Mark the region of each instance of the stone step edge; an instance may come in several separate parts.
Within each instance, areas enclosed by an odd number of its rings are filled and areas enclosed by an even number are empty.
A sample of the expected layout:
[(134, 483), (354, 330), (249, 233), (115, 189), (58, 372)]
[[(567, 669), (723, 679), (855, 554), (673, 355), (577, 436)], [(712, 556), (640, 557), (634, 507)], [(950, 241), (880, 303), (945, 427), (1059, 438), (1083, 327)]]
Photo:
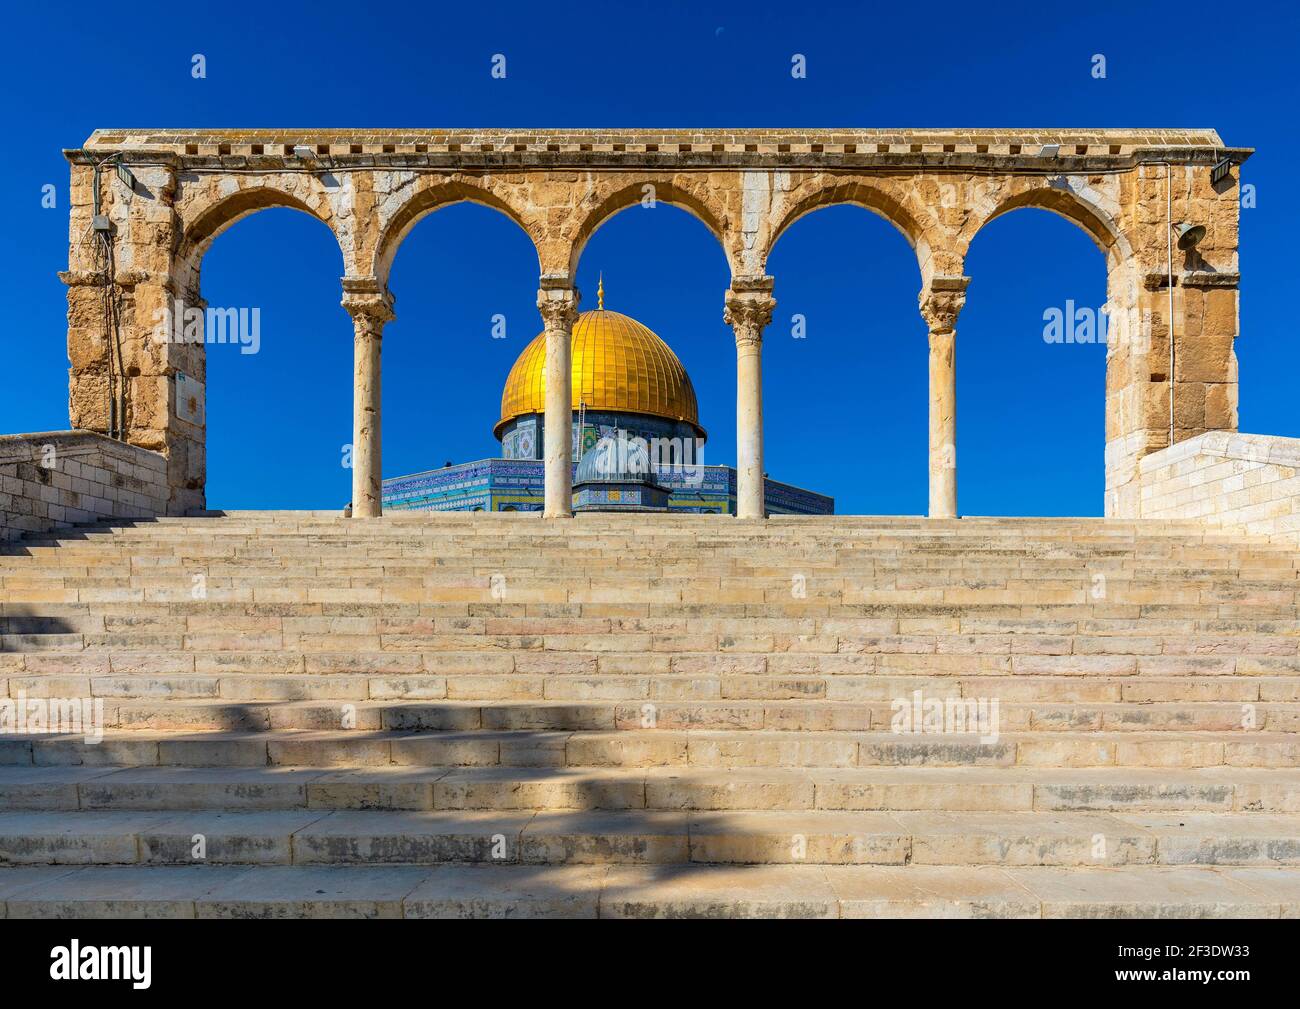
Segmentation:
[(1193, 916), (1272, 918), (1300, 914), (1300, 869), (1147, 868), (1099, 869), (842, 866), (702, 866), (670, 867), (606, 866), (272, 867), (38, 867), (0, 870), (0, 897), (7, 917), (113, 917), (144, 914), (159, 917), (356, 917), (980, 917), (1122, 917)]
[(76, 737), (0, 737), (0, 768), (79, 766), (166, 767), (256, 767), (319, 766), (396, 767), (426, 766), (430, 760), (457, 767), (548, 767), (556, 769), (647, 769), (717, 770), (724, 767), (771, 770), (1015, 768), (1040, 773), (1069, 770), (1149, 771), (1178, 769), (1283, 770), (1296, 766), (1300, 735), (1263, 733), (1247, 739), (1223, 733), (1119, 733), (1108, 739), (1064, 732), (1018, 735), (988, 743), (976, 737), (902, 737), (891, 734), (758, 730), (548, 730), (390, 731), (296, 729), (240, 733), (142, 730), (107, 736), (98, 744)]
[(787, 864), (1148, 866), (1237, 865), (1300, 865), (1300, 814), (1223, 813), (1173, 817), (1148, 814), (1048, 813), (1012, 814), (800, 811), (795, 813), (656, 811), (602, 812), (520, 812), (291, 810), (246, 812), (198, 809), (183, 811), (69, 811), (0, 813), (0, 865), (440, 864), (450, 862), (506, 864)]

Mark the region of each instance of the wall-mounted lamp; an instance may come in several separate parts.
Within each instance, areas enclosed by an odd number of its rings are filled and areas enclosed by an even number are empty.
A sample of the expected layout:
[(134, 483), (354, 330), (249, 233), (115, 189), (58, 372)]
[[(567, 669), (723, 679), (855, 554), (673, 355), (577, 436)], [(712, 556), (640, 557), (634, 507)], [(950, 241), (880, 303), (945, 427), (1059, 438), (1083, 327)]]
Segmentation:
[(129, 191), (133, 193), (135, 189), (136, 180), (134, 174), (120, 161), (115, 164), (115, 171), (118, 178), (127, 189)]
[(1177, 247), (1181, 250), (1185, 251), (1193, 248), (1203, 239), (1206, 233), (1206, 228), (1201, 225), (1194, 225), (1187, 223), (1173, 224)]

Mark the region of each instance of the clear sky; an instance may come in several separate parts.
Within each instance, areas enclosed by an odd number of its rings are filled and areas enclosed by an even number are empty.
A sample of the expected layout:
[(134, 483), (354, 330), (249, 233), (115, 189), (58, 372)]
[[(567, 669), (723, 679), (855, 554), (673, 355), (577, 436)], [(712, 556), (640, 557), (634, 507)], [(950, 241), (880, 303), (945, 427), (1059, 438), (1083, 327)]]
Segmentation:
[[(1036, 4), (618, 3), (367, 4), (318, 2), (16, 5), (7, 10), (1, 67), (8, 142), (0, 173), (8, 218), (0, 243), (0, 284), (8, 311), (0, 357), (0, 433), (66, 428), (65, 290), (54, 274), (67, 266), (67, 166), (61, 154), (100, 127), (1211, 127), (1230, 145), (1257, 147), (1241, 178), (1256, 187), (1257, 207), (1242, 211), (1241, 430), (1299, 437), (1294, 248), (1300, 229), (1297, 134), (1299, 17), (1293, 4)], [(923, 513), (926, 501), (926, 330), (917, 312), (918, 268), (907, 242), (884, 221), (860, 208), (837, 207), (803, 218), (779, 242), (769, 264), (779, 305), (765, 344), (766, 467), (773, 477), (834, 495), (841, 512)], [(976, 239), (966, 265), (972, 281), (958, 327), (959, 509), (966, 514), (1098, 514), (1102, 512), (1104, 347), (1044, 343), (1045, 310), (1105, 302), (1103, 255), (1075, 225), (1041, 211), (1024, 210), (997, 219)], [(267, 210), (218, 237), (203, 266), (203, 293), (212, 305), (261, 308), (261, 353), (211, 348), (207, 375), (210, 507), (338, 507), (351, 495), (340, 452), (351, 437), (351, 325), (340, 305), (341, 254), (325, 226), (291, 210)], [(495, 211), (462, 204), (425, 217), (398, 253), (391, 280), (399, 317), (384, 333), (384, 471), (389, 476), (497, 454), (491, 431), (508, 366), (538, 329), (536, 258), (525, 235)], [(721, 317), (728, 270), (716, 241), (695, 218), (663, 204), (616, 215), (589, 242), (578, 271), (586, 307), (594, 307), (596, 271), (605, 273), (606, 306), (636, 317), (665, 338), (691, 371), (708, 433), (707, 463), (734, 463), (734, 342)], [(791, 338), (790, 316), (807, 317), (806, 339)], [(792, 54), (806, 56), (807, 78), (790, 76)], [(57, 185), (58, 207), (41, 208), (45, 184)], [(191, 77), (192, 55), (206, 56), (206, 79)], [(507, 339), (492, 340), (492, 318), (506, 316)], [(496, 53), (506, 55), (506, 79), (489, 74)], [(1106, 56), (1106, 78), (1092, 77), (1093, 54)]]

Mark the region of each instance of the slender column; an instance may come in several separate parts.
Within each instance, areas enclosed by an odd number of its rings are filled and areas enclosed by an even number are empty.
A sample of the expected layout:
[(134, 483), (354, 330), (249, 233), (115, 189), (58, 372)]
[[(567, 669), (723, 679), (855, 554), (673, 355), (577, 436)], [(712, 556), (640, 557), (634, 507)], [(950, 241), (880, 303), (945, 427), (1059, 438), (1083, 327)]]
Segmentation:
[(776, 302), (771, 296), (772, 280), (766, 277), (743, 281), (737, 277), (725, 298), (724, 319), (734, 330), (737, 354), (737, 518), (756, 519), (765, 517), (761, 350), (763, 330), (770, 321)]
[(573, 424), (571, 379), (572, 367), (571, 339), (573, 325), (577, 318), (578, 292), (573, 287), (542, 287), (538, 294), (537, 306), (543, 318), (546, 341), (546, 370), (544, 436), (544, 518), (570, 517), (572, 513)]
[(955, 518), (957, 514), (955, 336), (955, 321), (964, 303), (968, 277), (938, 276), (920, 296), (920, 310), (929, 328), (929, 516), (933, 518)]
[(352, 517), (379, 517), (382, 512), (381, 369), (382, 334), (385, 323), (395, 318), (392, 297), (376, 284), (345, 277), (343, 306), (352, 317), (354, 328), (354, 414), (352, 460)]

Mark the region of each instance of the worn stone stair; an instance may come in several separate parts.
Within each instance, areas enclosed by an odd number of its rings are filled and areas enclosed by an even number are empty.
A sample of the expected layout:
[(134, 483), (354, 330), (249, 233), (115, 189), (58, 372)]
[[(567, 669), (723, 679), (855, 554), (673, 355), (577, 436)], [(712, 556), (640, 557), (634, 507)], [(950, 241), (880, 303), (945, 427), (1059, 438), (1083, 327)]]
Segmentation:
[[(98, 701), (102, 741), (73, 734), (0, 734), (0, 905), (9, 916), (667, 916), (1275, 916), (1300, 913), (1300, 558), (1280, 545), (1192, 524), (1080, 519), (775, 518), (759, 523), (704, 516), (590, 516), (550, 523), (529, 515), (400, 515), (354, 522), (319, 513), (240, 512), (33, 536), (0, 551), (0, 699)], [(939, 732), (897, 731), (916, 694), (963, 714), (997, 709), (996, 732), (970, 722)]]

